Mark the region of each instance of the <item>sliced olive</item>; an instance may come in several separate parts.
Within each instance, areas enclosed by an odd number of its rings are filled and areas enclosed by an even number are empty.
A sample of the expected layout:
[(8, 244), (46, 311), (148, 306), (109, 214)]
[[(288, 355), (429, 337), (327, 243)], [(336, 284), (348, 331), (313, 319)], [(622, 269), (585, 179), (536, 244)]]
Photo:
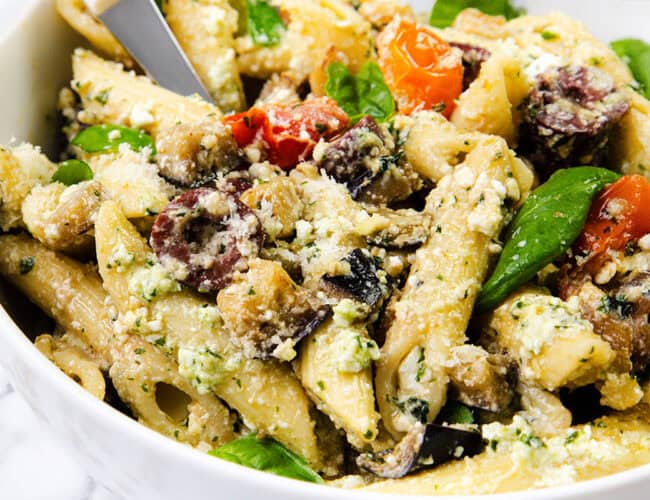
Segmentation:
[(261, 224), (256, 215), (233, 195), (219, 190), (207, 188), (198, 188), (184, 193), (175, 199), (158, 215), (151, 232), (151, 245), (161, 263), (176, 279), (201, 292), (216, 292), (229, 284), (235, 272), (247, 270), (247, 263), (250, 258), (257, 256), (262, 246), (264, 235)]

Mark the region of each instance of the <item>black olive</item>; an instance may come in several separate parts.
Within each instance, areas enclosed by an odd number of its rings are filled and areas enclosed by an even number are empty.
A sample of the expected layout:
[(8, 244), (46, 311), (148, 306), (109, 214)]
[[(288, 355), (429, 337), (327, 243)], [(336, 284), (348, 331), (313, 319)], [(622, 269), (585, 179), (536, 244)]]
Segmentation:
[(486, 49), (473, 45), (462, 43), (450, 42), (451, 46), (459, 49), (463, 52), (462, 61), (464, 71), (463, 76), (463, 91), (465, 91), (476, 79), (479, 75), (483, 63), (489, 59), (492, 53)]
[(518, 152), (531, 161), (542, 176), (547, 177), (557, 168), (567, 168), (580, 165), (605, 166), (608, 153), (609, 136), (613, 127), (629, 109), (629, 104), (621, 93), (616, 90), (610, 76), (599, 70), (580, 66), (554, 68), (538, 76), (536, 86), (523, 104), (524, 118), (520, 128), (520, 141)]
[(152, 228), (150, 239), (152, 247), (162, 265), (168, 269), (176, 279), (201, 292), (216, 292), (230, 284), (234, 272), (247, 269), (247, 259), (257, 255), (263, 244), (264, 236), (258, 217), (232, 193), (208, 188), (198, 188), (186, 192), (174, 199), (157, 217)]

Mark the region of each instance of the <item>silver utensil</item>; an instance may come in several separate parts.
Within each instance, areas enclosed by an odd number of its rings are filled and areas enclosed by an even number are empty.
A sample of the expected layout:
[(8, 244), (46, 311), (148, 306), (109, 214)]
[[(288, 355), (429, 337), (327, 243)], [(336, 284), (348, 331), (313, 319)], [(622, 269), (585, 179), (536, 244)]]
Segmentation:
[(159, 85), (182, 95), (198, 94), (207, 101), (212, 102), (210, 95), (196, 73), (162, 15), (154, 0), (85, 0), (86, 4), (93, 14), (101, 20), (132, 56)]

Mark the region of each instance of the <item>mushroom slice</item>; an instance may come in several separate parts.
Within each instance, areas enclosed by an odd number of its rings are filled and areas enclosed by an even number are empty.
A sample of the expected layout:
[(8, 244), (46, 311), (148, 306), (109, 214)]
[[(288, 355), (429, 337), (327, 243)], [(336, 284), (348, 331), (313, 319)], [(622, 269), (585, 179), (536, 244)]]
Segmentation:
[(249, 264), (249, 270), (239, 281), (222, 290), (217, 297), (218, 306), (225, 324), (231, 335), (232, 342), (241, 347), (246, 357), (267, 359), (272, 356), (285, 361), (290, 361), (296, 356), (295, 347), (297, 343), (312, 332), (331, 315), (331, 308), (318, 300), (310, 291), (297, 285), (286, 272), (279, 263), (260, 259), (252, 259)]
[(356, 249), (343, 259), (349, 266), (350, 272), (343, 275), (335, 275), (325, 274), (321, 279), (322, 287), (332, 295), (344, 298), (351, 298), (367, 304), (373, 307), (379, 305), (388, 295), (388, 287), (380, 281), (379, 272), (387, 279), (386, 273), (378, 269), (373, 259), (361, 249)]
[(393, 210), (387, 209), (384, 210), (380, 209), (373, 215), (382, 222), (376, 225), (373, 232), (366, 237), (369, 244), (389, 249), (396, 249), (415, 248), (420, 246), (428, 239), (430, 231), (431, 220), (428, 215), (412, 209)]
[(452, 460), (475, 455), (483, 451), (484, 443), (480, 433), (449, 426), (416, 423), (394, 449), (378, 453), (367, 453), (360, 455), (357, 459), (358, 466), (382, 478), (396, 479), (420, 469), (434, 467)]
[(448, 366), (448, 372), (452, 386), (457, 392), (458, 400), (469, 406), (497, 413), (507, 408), (513, 397), (513, 390), (509, 382), (511, 372), (505, 356), (490, 354), (480, 347), (467, 344), (452, 349), (452, 356)]
[(369, 184), (376, 180), (379, 174), (383, 172), (392, 153), (392, 140), (381, 128), (372, 117), (368, 116), (363, 118), (352, 128), (321, 148), (316, 150), (314, 156), (318, 167), (323, 169), (338, 182), (345, 185), (354, 199), (358, 198)]
[(230, 130), (219, 122), (206, 121), (198, 123), (182, 123), (162, 131), (156, 139), (157, 158), (161, 175), (179, 185), (196, 187), (208, 180), (214, 179), (217, 173), (227, 173), (240, 168), (242, 162), (237, 145)]

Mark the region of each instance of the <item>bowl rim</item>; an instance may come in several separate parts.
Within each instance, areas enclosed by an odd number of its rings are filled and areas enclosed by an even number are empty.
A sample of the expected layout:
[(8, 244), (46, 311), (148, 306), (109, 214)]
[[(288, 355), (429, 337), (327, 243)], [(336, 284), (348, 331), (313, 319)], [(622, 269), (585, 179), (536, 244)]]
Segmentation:
[[(294, 480), (255, 470), (214, 457), (164, 436), (116, 410), (108, 404), (98, 400), (67, 376), (45, 357), (38, 350), (15, 322), (4, 306), (0, 305), (0, 328), (4, 341), (11, 342), (17, 356), (34, 369), (41, 372), (64, 399), (71, 401), (85, 414), (92, 414), (95, 420), (101, 419), (103, 426), (111, 428), (114, 432), (125, 434), (132, 442), (147, 447), (148, 451), (163, 455), (171, 461), (182, 460), (206, 473), (218, 473), (234, 481), (256, 482), (261, 491), (290, 492), (298, 498), (307, 498), (325, 500), (339, 499), (360, 500), (370, 498), (401, 499), (428, 499), (432, 496), (415, 496), (343, 489)], [(637, 483), (650, 481), (650, 463), (629, 470), (590, 480), (566, 485), (534, 490), (525, 490), (499, 494), (438, 496), (452, 500), (484, 499), (489, 500), (561, 500), (584, 498), (596, 493), (600, 494)], [(11, 382), (13, 374), (9, 369), (8, 374)]]

